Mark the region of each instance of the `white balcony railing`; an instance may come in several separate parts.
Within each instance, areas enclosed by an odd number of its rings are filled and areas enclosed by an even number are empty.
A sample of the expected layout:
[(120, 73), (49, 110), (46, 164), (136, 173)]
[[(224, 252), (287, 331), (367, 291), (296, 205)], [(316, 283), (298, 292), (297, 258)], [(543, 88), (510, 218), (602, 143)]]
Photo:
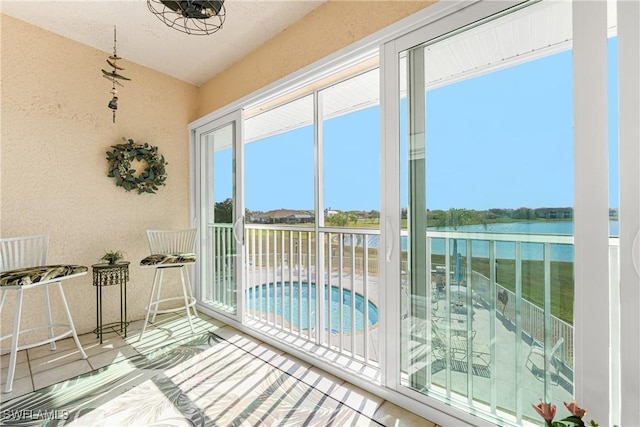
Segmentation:
[(206, 270), (207, 274), (206, 281), (207, 285), (202, 290), (201, 296), (202, 300), (212, 305), (221, 310), (229, 312), (235, 312), (236, 308), (236, 279), (235, 281), (236, 244), (232, 224), (217, 224), (210, 225), (207, 231), (207, 245), (210, 256), (202, 261), (206, 264)]
[[(550, 294), (556, 297), (561, 280), (572, 280), (573, 236), (429, 231), (425, 264), (431, 267), (430, 283), (424, 293), (412, 294), (410, 261), (404, 234), (401, 246), (401, 287), (402, 344), (407, 346), (401, 369), (410, 387), (446, 396), (465, 396), (471, 406), (494, 413), (498, 409), (519, 419), (529, 416), (530, 408), (522, 404), (552, 393), (570, 400), (573, 392), (574, 327), (551, 312)], [(323, 347), (344, 361), (355, 361), (380, 373), (379, 359), (378, 308), (384, 284), (380, 281), (378, 240), (380, 231), (349, 228), (321, 228), (286, 225), (250, 225), (245, 229), (244, 302), (245, 322), (260, 331), (309, 348)], [(210, 226), (209, 237), (216, 248), (210, 261), (214, 278), (210, 296), (222, 306), (235, 305), (236, 285), (234, 277), (233, 233), (230, 225)], [(524, 297), (533, 286), (542, 289), (547, 310)], [(417, 315), (410, 307), (421, 299), (432, 302), (430, 313)], [(542, 362), (529, 363), (531, 348), (546, 342)], [(505, 393), (505, 384), (515, 384), (513, 403), (498, 402), (497, 396)], [(487, 394), (477, 402), (473, 390), (487, 390)], [(557, 270), (561, 267), (572, 273), (560, 280)], [(454, 301), (463, 305), (463, 314), (455, 313)], [(561, 341), (559, 349), (550, 355), (552, 345)], [(438, 335), (444, 340), (443, 347), (437, 348)], [(562, 251), (570, 254), (563, 259)]]
[(287, 333), (315, 345), (325, 347), (349, 358), (376, 367), (378, 363), (377, 344), (378, 306), (377, 247), (372, 247), (368, 244), (372, 236), (377, 236), (380, 232), (369, 230), (357, 230), (325, 229), (317, 234), (314, 228), (283, 226), (248, 225), (246, 231), (246, 318)]
[[(529, 339), (539, 342), (544, 342), (544, 310), (526, 299), (522, 297), (520, 306), (521, 314), (521, 325), (522, 333), (527, 335)], [(563, 343), (558, 353), (558, 357), (567, 367), (573, 367), (574, 327), (570, 324), (555, 316), (550, 315), (551, 323), (550, 327), (551, 331), (551, 342), (556, 342), (562, 337)], [(515, 293), (496, 283), (496, 295), (501, 292), (507, 293), (506, 304), (498, 303), (503, 319), (515, 327), (516, 311), (516, 300)], [(472, 284), (476, 298), (484, 303), (488, 300), (488, 292), (485, 290), (489, 289), (490, 279), (483, 275), (477, 272), (473, 272)]]
[[(345, 229), (328, 229), (319, 233), (323, 244), (317, 246), (314, 227), (248, 225), (246, 232), (246, 278), (247, 306), (245, 312), (248, 317), (304, 338), (315, 343), (328, 346), (355, 358), (376, 363), (377, 338), (372, 339), (370, 333), (377, 323), (378, 275), (377, 230)], [(211, 228), (214, 245), (218, 248), (213, 263), (216, 287), (212, 289), (213, 299), (225, 305), (233, 304), (235, 289), (232, 259), (228, 253), (233, 246), (231, 225), (216, 225)], [(520, 329), (529, 339), (544, 342), (544, 309), (523, 298), (520, 299), (520, 316), (516, 316), (516, 294), (497, 282), (494, 294), (507, 292), (507, 303), (502, 306), (501, 314), (510, 322), (521, 319)], [(448, 243), (454, 239), (486, 242), (539, 243), (545, 246), (560, 244), (571, 245), (573, 238), (568, 236), (525, 235), (452, 232), (430, 232), (426, 234), (432, 243), (434, 239), (443, 239)], [(573, 326), (555, 316), (551, 316), (551, 341), (555, 342), (561, 337), (565, 340), (559, 355), (567, 366), (573, 366)], [(475, 301), (490, 301), (490, 278), (473, 270), (470, 281)], [(320, 263), (315, 254), (321, 245), (323, 253), (321, 274), (324, 279), (324, 287), (317, 287)], [(401, 262), (402, 271), (409, 271), (406, 256)], [(546, 265), (552, 262), (548, 256), (543, 261)], [(515, 269), (522, 269), (521, 258)], [(468, 253), (469, 263), (474, 254)], [(329, 299), (329, 285), (332, 291)]]
[[(434, 240), (444, 240), (444, 247), (453, 248), (452, 241), (457, 240), (462, 247), (462, 264), (472, 266), (468, 271), (465, 267), (460, 273), (465, 284), (470, 284), (473, 301), (482, 304), (488, 309), (491, 305), (492, 294), (496, 297), (501, 292), (505, 294), (504, 302), (493, 301), (497, 314), (504, 323), (511, 324), (514, 330), (519, 330), (529, 346), (534, 342), (545, 343), (545, 329), (549, 335), (547, 342), (554, 344), (562, 338), (563, 342), (554, 357), (571, 371), (573, 367), (574, 331), (573, 325), (549, 313), (545, 313), (545, 309), (521, 296), (517, 298), (514, 290), (518, 285), (522, 291), (524, 272), (524, 264), (528, 261), (535, 261), (541, 264), (538, 272), (533, 271), (529, 273), (545, 293), (561, 285), (551, 277), (552, 264), (573, 263), (573, 235), (544, 235), (468, 232), (431, 232), (427, 233), (432, 249)], [(492, 292), (491, 279), (477, 271), (473, 270), (474, 258), (485, 258), (489, 263), (489, 271), (497, 272), (499, 259), (505, 256), (514, 264), (514, 275), (505, 279), (494, 277), (495, 287)], [(473, 243), (484, 246), (486, 253), (474, 254)], [(497, 245), (506, 246), (510, 249), (499, 251)], [(524, 245), (528, 245), (529, 251), (524, 250)], [(545, 314), (549, 316), (545, 326)], [(566, 253), (564, 258), (559, 252)], [(567, 302), (572, 307), (573, 301)], [(493, 257), (488, 256), (492, 250)], [(530, 265), (529, 270), (534, 270)]]

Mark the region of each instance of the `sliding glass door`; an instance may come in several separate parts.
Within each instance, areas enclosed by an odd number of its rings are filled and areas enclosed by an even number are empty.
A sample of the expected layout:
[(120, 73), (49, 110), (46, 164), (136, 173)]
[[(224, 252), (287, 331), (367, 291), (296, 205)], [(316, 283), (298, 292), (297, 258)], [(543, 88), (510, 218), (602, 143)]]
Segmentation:
[(242, 206), (241, 186), (238, 182), (238, 175), (241, 169), (239, 159), (241, 155), (238, 150), (240, 116), (239, 112), (215, 121), (198, 130), (197, 137), (200, 143), (202, 173), (201, 178), (201, 191), (204, 211), (201, 217), (201, 235), (203, 236), (201, 260), (201, 286), (200, 293), (202, 302), (227, 315), (236, 316), (240, 302), (238, 288), (240, 282), (239, 278), (242, 273), (244, 236), (244, 210)]
[[(395, 80), (398, 90), (386, 88), (387, 95), (397, 97), (386, 106), (388, 114), (397, 113), (397, 136), (390, 125), (387, 143), (396, 138), (395, 153), (387, 146), (386, 166), (386, 212), (387, 282), (396, 283), (387, 326), (400, 331), (398, 352), (390, 351), (388, 367), (397, 371), (397, 389), (417, 399), (437, 398), (516, 423), (541, 421), (531, 404), (548, 402), (562, 408), (562, 401), (572, 401), (578, 394), (576, 356), (576, 263), (574, 219), (579, 198), (583, 213), (590, 211), (583, 182), (575, 183), (589, 159), (586, 138), (577, 139), (576, 127), (582, 130), (589, 126), (573, 109), (585, 106), (575, 97), (589, 86), (576, 86), (579, 77), (574, 65), (584, 53), (574, 53), (573, 2), (536, 2), (493, 13), (468, 11), (457, 27), (454, 18), (406, 35), (385, 49), (387, 85)], [(585, 244), (600, 233), (583, 234), (580, 240)], [(594, 218), (582, 215), (581, 231)], [(596, 261), (601, 265), (609, 263), (606, 254)], [(582, 253), (584, 262), (598, 252)]]

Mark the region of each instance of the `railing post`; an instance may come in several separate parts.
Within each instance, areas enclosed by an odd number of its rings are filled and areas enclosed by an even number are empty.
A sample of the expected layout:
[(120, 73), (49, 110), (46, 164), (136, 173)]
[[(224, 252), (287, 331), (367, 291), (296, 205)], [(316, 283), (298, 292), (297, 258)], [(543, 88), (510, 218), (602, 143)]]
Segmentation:
[(363, 327), (364, 335), (364, 348), (363, 355), (365, 363), (369, 363), (369, 307), (368, 276), (369, 276), (368, 271), (369, 271), (368, 266), (369, 261), (368, 258), (368, 253), (369, 243), (366, 235), (364, 239), (363, 250), (363, 266), (365, 267), (363, 270), (363, 286), (364, 308), (364, 323)]
[(553, 363), (550, 352), (553, 345), (551, 342), (551, 282), (550, 278), (551, 274), (550, 264), (551, 252), (549, 243), (544, 243), (544, 254), (543, 258), (544, 262), (544, 337), (545, 370), (544, 393), (544, 402), (551, 402), (551, 375), (550, 368)]
[[(467, 323), (467, 395), (467, 402), (471, 407), (473, 404), (473, 338), (472, 332), (473, 316), (472, 312), (473, 308), (471, 283), (472, 259), (472, 241), (466, 238), (466, 295)], [(460, 277), (457, 277), (458, 283), (459, 284)], [(462, 268), (459, 264), (457, 267)]]
[[(330, 328), (331, 312), (331, 279), (330, 275), (331, 267), (331, 233), (320, 233), (317, 238), (319, 242), (319, 248), (323, 252), (316, 252), (316, 260), (318, 267), (316, 271), (316, 292), (318, 293), (317, 304), (318, 324), (317, 328), (318, 334), (318, 344), (322, 345), (326, 343), (330, 346), (330, 336), (325, 335), (325, 325), (328, 321)], [(327, 282), (327, 288), (325, 288), (324, 274), (329, 271)], [(327, 266), (324, 265), (325, 255), (326, 251)], [(327, 239), (328, 247), (325, 247), (325, 238)], [(328, 291), (328, 297), (325, 295)], [(327, 312), (325, 317), (325, 308)]]
[[(521, 352), (522, 330), (522, 320), (521, 316), (522, 298), (522, 242), (515, 242), (515, 290), (515, 311), (514, 315), (515, 325), (515, 364), (516, 368), (515, 377), (515, 384), (521, 384), (521, 373), (522, 359)], [(521, 424), (523, 411), (522, 398), (522, 387), (516, 387), (516, 422)]]
[(497, 382), (496, 359), (496, 305), (497, 285), (496, 278), (497, 274), (496, 245), (496, 240), (492, 241), (489, 241), (489, 266), (490, 282), (489, 286), (490, 334), (490, 358), (491, 380), (491, 395), (490, 404), (492, 413), (496, 415), (497, 405)]

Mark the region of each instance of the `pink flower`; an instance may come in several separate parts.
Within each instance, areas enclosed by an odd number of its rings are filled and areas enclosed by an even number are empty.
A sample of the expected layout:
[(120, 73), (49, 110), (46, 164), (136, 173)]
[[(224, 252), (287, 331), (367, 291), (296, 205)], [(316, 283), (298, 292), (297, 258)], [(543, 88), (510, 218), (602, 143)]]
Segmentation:
[(545, 403), (541, 403), (537, 406), (532, 404), (532, 406), (536, 411), (543, 419), (549, 423), (551, 423), (555, 415), (556, 410), (556, 406), (551, 404)]
[(585, 414), (586, 414), (586, 410), (582, 408), (581, 408), (574, 402), (568, 404), (568, 403), (564, 402), (564, 404), (568, 411), (574, 416), (578, 418), (582, 419)]

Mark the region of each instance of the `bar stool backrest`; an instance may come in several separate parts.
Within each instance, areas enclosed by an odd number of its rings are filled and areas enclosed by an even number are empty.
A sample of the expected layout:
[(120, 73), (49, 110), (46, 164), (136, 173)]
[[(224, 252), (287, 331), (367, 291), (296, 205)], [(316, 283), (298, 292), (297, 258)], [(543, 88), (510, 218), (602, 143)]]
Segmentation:
[(45, 233), (41, 235), (35, 235), (0, 239), (0, 272), (24, 268), (40, 266), (46, 265), (46, 261), (49, 238)]
[(148, 241), (151, 252), (151, 254), (164, 254), (187, 253), (194, 253), (195, 239), (196, 239), (197, 229), (189, 229), (185, 230), (147, 230)]

